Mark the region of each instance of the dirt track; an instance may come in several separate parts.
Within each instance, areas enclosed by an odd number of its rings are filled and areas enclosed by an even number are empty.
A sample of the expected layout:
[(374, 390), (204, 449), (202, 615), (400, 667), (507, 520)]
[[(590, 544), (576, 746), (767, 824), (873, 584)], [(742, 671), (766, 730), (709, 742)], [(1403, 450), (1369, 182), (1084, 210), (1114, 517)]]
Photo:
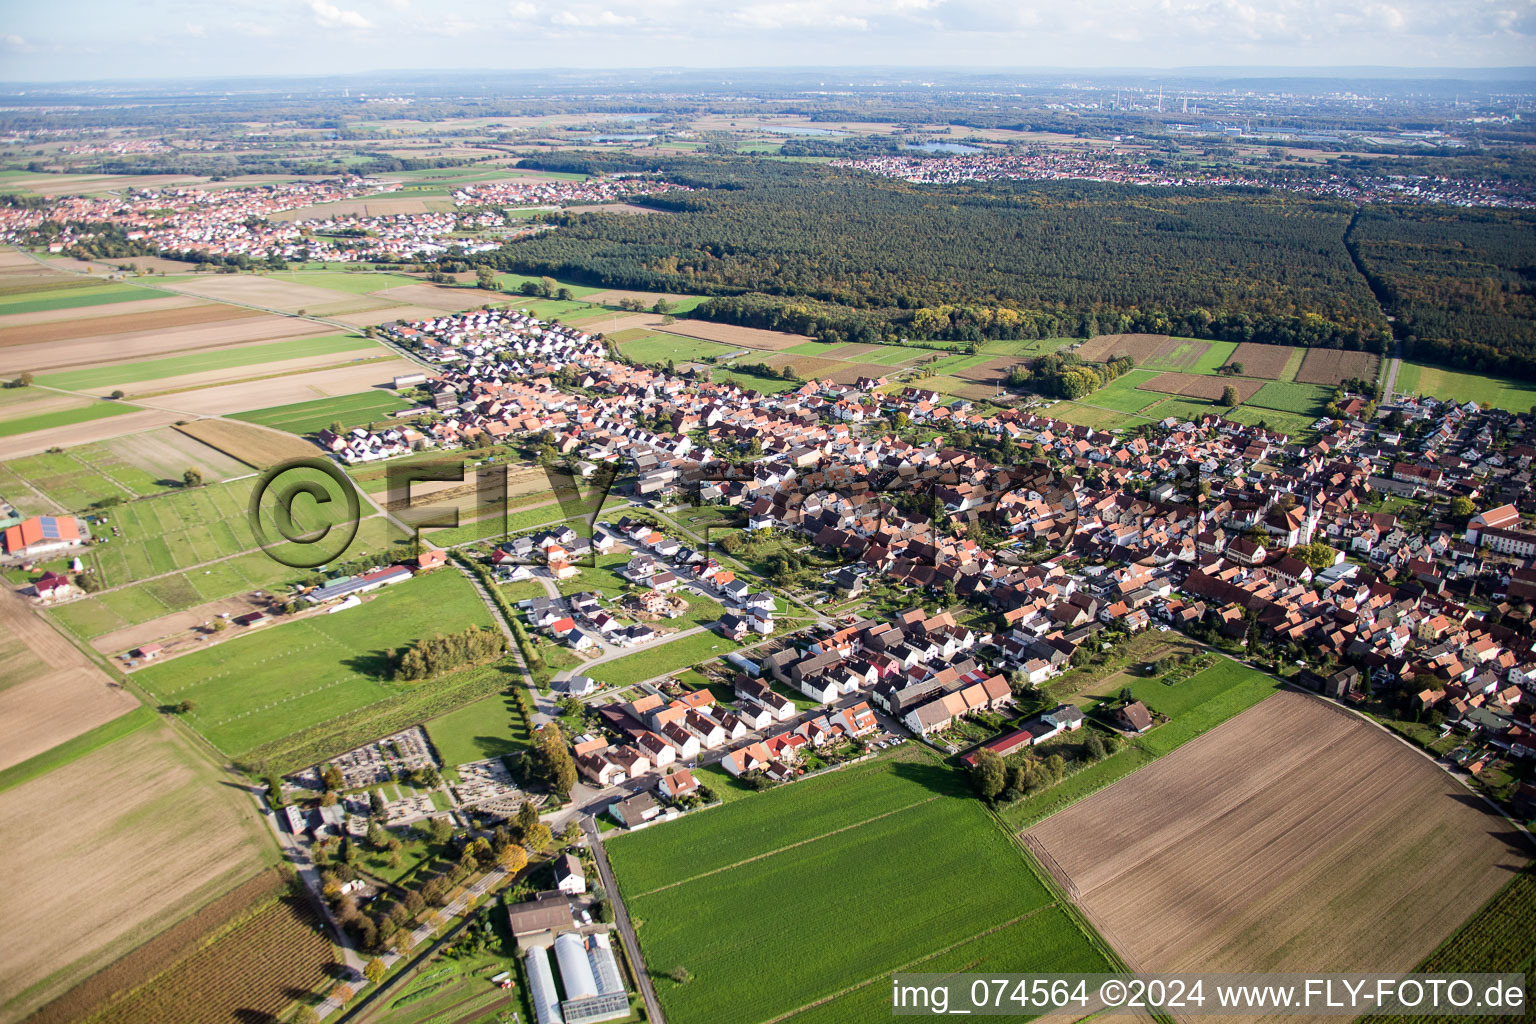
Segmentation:
[(1435, 765), (1377, 727), (1316, 699), (1284, 691), (1109, 788), (1053, 816), (1026, 834), (1108, 940), (1137, 971), (1409, 971), (1528, 860), (1523, 838)]

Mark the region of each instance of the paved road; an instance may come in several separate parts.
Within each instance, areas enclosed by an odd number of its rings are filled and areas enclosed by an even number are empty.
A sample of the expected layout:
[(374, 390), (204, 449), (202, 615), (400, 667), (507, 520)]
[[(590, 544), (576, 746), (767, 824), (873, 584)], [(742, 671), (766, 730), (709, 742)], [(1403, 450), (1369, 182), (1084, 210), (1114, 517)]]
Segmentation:
[(601, 833), (594, 818), (587, 816), (581, 821), (599, 871), (601, 881), (615, 912), (615, 924), (629, 957), (646, 1006), (647, 1019), (655, 1024), (666, 1024), (653, 987), (650, 975), (601, 841)]
[(1383, 404), (1390, 404), (1393, 400), (1398, 373), (1401, 365), (1401, 341), (1394, 341), (1394, 346), (1383, 390)]

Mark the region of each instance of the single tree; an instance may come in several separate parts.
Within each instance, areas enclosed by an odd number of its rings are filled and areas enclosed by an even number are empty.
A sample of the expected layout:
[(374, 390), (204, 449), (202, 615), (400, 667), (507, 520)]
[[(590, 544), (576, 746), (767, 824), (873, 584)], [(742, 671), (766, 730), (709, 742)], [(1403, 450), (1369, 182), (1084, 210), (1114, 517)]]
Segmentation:
[(979, 794), (986, 800), (994, 800), (1006, 787), (1007, 769), (1002, 757), (993, 750), (983, 748), (977, 751), (971, 770), (972, 781)]
[(366, 979), (371, 983), (377, 985), (384, 977), (387, 972), (386, 966), (380, 958), (374, 957), (365, 965), (363, 973)]
[(189, 467), (184, 470), (182, 477), (185, 486), (189, 488), (193, 488), (201, 486), (203, 482), (203, 477), (201, 471), (195, 467)]
[(498, 857), (498, 861), (501, 867), (509, 873), (515, 873), (522, 870), (527, 865), (528, 859), (527, 852), (525, 848), (515, 843), (503, 847)]
[(1241, 396), (1236, 387), (1232, 385), (1228, 385), (1224, 387), (1220, 401), (1220, 404), (1229, 407), (1237, 407), (1241, 402)]

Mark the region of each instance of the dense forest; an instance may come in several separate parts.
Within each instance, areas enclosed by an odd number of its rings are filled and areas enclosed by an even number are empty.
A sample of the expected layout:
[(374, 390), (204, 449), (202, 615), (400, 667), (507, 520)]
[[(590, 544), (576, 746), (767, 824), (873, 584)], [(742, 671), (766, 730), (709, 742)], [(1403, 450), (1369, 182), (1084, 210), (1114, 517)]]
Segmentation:
[(1486, 372), (1536, 378), (1536, 212), (1483, 209), (1375, 206), (1363, 208), (1349, 239), (1383, 305), (1395, 319), (1395, 334), (1403, 341), (1404, 355)]
[[(785, 308), (817, 303), (818, 334), (909, 333), (916, 336), (966, 338), (1038, 333), (1144, 330), (1267, 342), (1378, 349), (1387, 330), (1380, 309), (1343, 244), (1353, 211), (1349, 205), (1257, 190), (1179, 190), (1074, 182), (921, 186), (820, 166), (767, 161), (695, 162), (623, 168), (656, 172), (702, 189), (653, 197), (647, 202), (670, 215), (633, 217), (573, 213), (554, 219), (560, 230), (508, 244), (490, 258), (507, 269), (569, 277), (615, 287), (757, 297), (748, 303), (710, 302), (698, 315), (744, 323), (802, 316)], [(600, 169), (563, 161), (557, 169)]]

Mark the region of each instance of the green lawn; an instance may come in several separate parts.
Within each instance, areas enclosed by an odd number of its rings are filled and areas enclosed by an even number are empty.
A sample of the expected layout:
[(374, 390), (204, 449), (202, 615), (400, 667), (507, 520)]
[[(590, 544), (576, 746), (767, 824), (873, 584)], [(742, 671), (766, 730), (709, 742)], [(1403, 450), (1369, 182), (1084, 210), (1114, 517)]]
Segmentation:
[(315, 433), (338, 421), (347, 429), (377, 421), (387, 421), (393, 412), (412, 407), (411, 403), (387, 391), (372, 390), (365, 392), (232, 414), (232, 418), (272, 427), (300, 435)]
[(1272, 381), (1267, 383), (1251, 398), (1244, 403), (1247, 407), (1255, 407), (1299, 414), (1313, 421), (1323, 416), (1325, 407), (1332, 398), (1333, 390), (1316, 385), (1289, 381)]
[[(627, 685), (724, 656), (742, 645), (707, 630), (700, 633), (670, 641), (665, 644), (596, 665), (587, 674), (600, 683)], [(689, 600), (693, 601), (693, 595), (687, 595)]]
[(140, 407), (112, 400), (98, 400), (77, 407), (10, 419), (0, 420), (0, 437), (16, 435), (42, 430), (47, 430), (84, 422), (135, 412), (142, 411)]
[(1428, 364), (1403, 361), (1396, 382), (1396, 390), (1401, 393), (1453, 400), (1459, 403), (1470, 401), (1520, 413), (1527, 412), (1536, 404), (1536, 383), (1482, 374), (1462, 372)]
[[(649, 965), (659, 976), (681, 965), (694, 976), (686, 985), (658, 976), (657, 992), (669, 1020), (681, 1024), (737, 1019), (744, 1004), (756, 1020), (803, 1012), (806, 1020), (875, 1021), (889, 1018), (889, 972), (921, 960), (944, 966), (984, 962), (998, 970), (1110, 970), (1110, 956), (1056, 900), (1020, 847), (967, 791), (964, 779), (913, 744), (873, 761), (732, 802), (708, 812), (607, 841), (608, 851)], [(930, 837), (913, 856), (914, 836)], [(818, 914), (830, 896), (836, 910)]]
[(715, 366), (710, 368), (710, 380), (716, 383), (733, 383), (744, 389), (754, 390), (764, 394), (778, 394), (800, 387), (802, 382), (762, 376), (752, 373)]
[(531, 741), (526, 725), (514, 698), (507, 694), (496, 694), (424, 723), (426, 730), (443, 763), (448, 766), (514, 754), (526, 748)]
[(442, 569), (379, 591), (361, 606), (336, 614), (324, 614), (256, 630), (206, 649), (141, 669), (134, 679), (156, 699), (168, 703), (192, 701), (196, 707), (185, 719), (217, 748), (233, 756), (346, 714), (405, 690), (441, 686), (441, 679), (407, 685), (388, 682), (386, 652), (421, 638), (463, 630), (471, 625), (493, 628), (486, 607), (468, 581), (457, 571)]
[(1126, 413), (1138, 413), (1165, 397), (1160, 393), (1137, 389), (1138, 385), (1156, 377), (1158, 373), (1152, 370), (1133, 370), (1112, 381), (1103, 387), (1081, 398), (1081, 404), (1097, 407), (1102, 407)]
[(19, 292), (0, 296), (0, 315), (4, 315), (90, 307), (128, 301), (166, 297), (170, 294), (161, 290), (120, 283), (104, 283), (99, 285), (42, 291)]
[(227, 348), (184, 354), (173, 357), (48, 374), (39, 377), (36, 383), (71, 390), (86, 390), (156, 380), (163, 378), (314, 356), (378, 348), (378, 343), (357, 335), (333, 334), (326, 336)]
[(664, 363), (670, 359), (678, 363), (701, 360), (707, 357), (718, 357), (741, 349), (714, 342), (655, 332), (637, 340), (621, 342), (619, 347), (622, 354), (635, 361), (645, 363)]

